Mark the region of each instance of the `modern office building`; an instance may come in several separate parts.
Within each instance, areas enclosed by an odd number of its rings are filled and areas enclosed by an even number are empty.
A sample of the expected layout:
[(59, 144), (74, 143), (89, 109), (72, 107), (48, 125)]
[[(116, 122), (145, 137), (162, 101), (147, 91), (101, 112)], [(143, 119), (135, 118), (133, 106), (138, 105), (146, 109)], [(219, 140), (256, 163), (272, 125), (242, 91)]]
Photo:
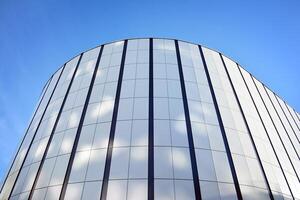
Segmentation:
[(205, 47), (187, 42), (170, 39), (143, 38), (123, 40), (102, 45), (82, 53), (67, 62), (53, 74), (45, 86), (35, 112), (2, 186), (0, 199), (24, 200), (22, 199), (49, 200), (63, 199), (72, 200), (82, 199), (87, 200), (99, 199), (104, 200), (200, 200), (229, 200), (300, 199), (300, 160), (300, 116), (295, 110), (234, 61), (220, 53)]

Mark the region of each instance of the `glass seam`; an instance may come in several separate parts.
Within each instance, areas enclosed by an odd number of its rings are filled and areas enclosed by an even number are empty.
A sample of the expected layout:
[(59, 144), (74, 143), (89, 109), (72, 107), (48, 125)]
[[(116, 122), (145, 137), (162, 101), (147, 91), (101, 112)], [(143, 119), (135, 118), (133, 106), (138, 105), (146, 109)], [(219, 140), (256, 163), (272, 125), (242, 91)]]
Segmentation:
[(101, 194), (100, 199), (102, 200), (106, 200), (108, 188), (109, 176), (111, 164), (112, 157), (113, 145), (116, 127), (118, 112), (119, 103), (120, 99), (121, 89), (125, 63), (127, 47), (128, 40), (125, 40), (124, 43), (120, 68), (116, 93), (114, 105), (113, 114), (112, 118), (110, 131), (108, 145), (107, 149), (105, 165), (104, 169), (102, 185), (101, 190)]
[[(79, 65), (83, 54), (81, 54), (76, 67), (74, 71), (70, 82), (68, 86), (67, 90), (65, 94), (61, 105), (57, 116), (54, 124), (49, 138), (42, 158), (37, 172), (32, 186), (30, 191), (29, 198), (30, 199), (32, 199), (35, 188), (36, 185), (38, 180), (44, 163), (46, 159), (47, 154), (52, 140), (54, 134), (59, 120), (65, 104), (67, 98), (71, 87), (75, 76)], [(64, 68), (66, 66), (65, 64)]]
[(53, 95), (56, 89), (56, 85), (57, 86), (61, 76), (64, 70), (64, 66), (55, 85), (55, 87), (54, 87), (50, 97), (44, 110), (42, 115), (40, 119), (37, 127), (31, 141), (26, 154), (22, 163), (19, 171), (12, 188), (10, 193), (9, 198), (11, 198), (14, 188), (22, 169), (23, 169), (23, 166), (25, 162), (30, 149), (32, 144), (33, 144), (37, 131), (38, 132), (40, 125), (47, 110), (48, 106), (50, 103)]
[(181, 60), (180, 52), (178, 42), (179, 41), (175, 40), (175, 46), (177, 61), (178, 66), (178, 70), (180, 82), (182, 97), (184, 111), (187, 136), (189, 146), (189, 150), (191, 163), (191, 167), (193, 178), (195, 197), (197, 200), (201, 200), (202, 199), (201, 194), (199, 175), (198, 173), (197, 164), (194, 145), (192, 129), (190, 117), (188, 102), (187, 97), (183, 71)]
[[(32, 117), (24, 135), (20, 144), (19, 145), (18, 150), (17, 150), (13, 159), (10, 164), (11, 164), (6, 176), (1, 187), (0, 192), (1, 193), (4, 186), (11, 172), (12, 167), (16, 160), (17, 156), (19, 153), (22, 145), (28, 133), (30, 127), (42, 102), (44, 99), (44, 97), (52, 80), (53, 76), (53, 74), (49, 80), (46, 84), (46, 89), (44, 86), (42, 95), (37, 107)], [(45, 88), (45, 91), (44, 89)], [(29, 149), (28, 150), (29, 152)]]
[(300, 132), (300, 129), (298, 125), (298, 122), (297, 124), (290, 110), (285, 101), (284, 102), (284, 103), (286, 107), (294, 122), (294, 123)]
[(250, 137), (251, 141), (253, 147), (262, 172), (263, 174), (269, 195), (270, 199), (273, 200), (274, 200), (274, 198), (271, 190), (270, 185), (268, 180), (261, 160), (255, 143), (247, 121), (243, 110), (237, 94), (234, 86), (229, 73), (226, 65), (224, 61), (223, 57), (221, 53), (219, 53), (221, 59), (228, 78), (232, 89), (237, 103), (241, 114), (244, 122), (245, 124)]
[[(288, 117), (282, 106), (277, 97), (275, 93), (271, 91), (274, 96), (274, 97), (279, 105), (288, 123), (293, 131), (294, 134), (298, 142), (299, 144), (300, 142), (300, 141), (295, 131), (295, 130), (290, 121), (288, 118)], [(282, 102), (284, 103), (283, 100)]]
[[(297, 152), (293, 142), (292, 141), (288, 132), (286, 129), (286, 128), (276, 108), (266, 88), (267, 87), (263, 87), (268, 97), (275, 112), (278, 118), (279, 119), (282, 126), (288, 138), (290, 143), (291, 143), (292, 147), (295, 152), (299, 161), (300, 158), (298, 152)], [(280, 105), (279, 103), (279, 107), (281, 107)], [(292, 131), (294, 131), (293, 128)]]
[[(281, 170), (282, 174), (284, 177), (286, 184), (287, 185), (291, 195), (294, 200), (294, 197), (288, 182), (284, 171), (277, 154), (275, 150), (274, 146), (270, 138), (269, 134), (267, 130), (264, 122), (258, 109), (254, 100), (252, 96), (252, 94), (244, 77), (241, 70), (237, 64), (237, 67), (240, 73), (246, 87), (253, 103), (255, 107), (257, 113), (259, 117), (261, 123), (264, 128), (264, 130), (266, 134), (273, 151), (277, 161)], [(248, 75), (252, 78), (251, 74)], [(257, 92), (260, 94), (258, 90)]]
[(79, 123), (76, 133), (73, 146), (71, 152), (64, 178), (60, 195), (59, 199), (64, 199), (65, 195), (67, 189), (70, 176), (74, 160), (76, 152), (77, 152), (77, 148), (79, 141), (85, 117), (89, 103), (90, 98), (93, 88), (96, 77), (96, 75), (98, 71), (99, 65), (103, 50), (103, 46), (101, 46), (101, 48), (98, 54), (97, 61), (95, 65), (93, 73), (89, 87), (85, 100)]
[(253, 82), (256, 88), (263, 103), (265, 108), (272, 123), (273, 127), (274, 127), (277, 134), (283, 147), (288, 158), (291, 165), (298, 180), (300, 183), (300, 180), (297, 174), (294, 166), (291, 160), (290, 156), (287, 151), (285, 146), (280, 135), (276, 125), (275, 124), (273, 118), (272, 118), (269, 110), (260, 92), (259, 91), (258, 86), (257, 86), (253, 77), (252, 75), (251, 77)]
[(219, 124), (220, 129), (222, 134), (224, 144), (231, 171), (234, 184), (236, 190), (237, 198), (240, 200), (244, 199), (243, 198), (241, 192), (240, 186), (238, 180), (237, 175), (233, 161), (233, 160), (227, 137), (220, 112), (216, 98), (212, 83), (209, 73), (208, 69), (203, 52), (202, 48), (199, 44), (198, 46), (199, 50), (202, 60), (205, 72), (212, 97), (214, 106), (217, 116)]

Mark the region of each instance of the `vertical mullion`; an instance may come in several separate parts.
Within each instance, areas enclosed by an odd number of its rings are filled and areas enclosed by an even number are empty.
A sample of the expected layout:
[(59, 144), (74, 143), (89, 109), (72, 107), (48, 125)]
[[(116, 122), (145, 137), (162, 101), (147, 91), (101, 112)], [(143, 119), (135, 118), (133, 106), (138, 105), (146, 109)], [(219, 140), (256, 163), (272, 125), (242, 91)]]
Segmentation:
[[(288, 118), (287, 115), (284, 110), (275, 93), (273, 93), (274, 96), (276, 100), (279, 105), (279, 106), (281, 109), (288, 123), (293, 131), (294, 134), (299, 144), (300, 142), (300, 141), (294, 129), (294, 128)], [(299, 156), (298, 157), (299, 159)]]
[[(274, 146), (270, 138), (269, 134), (267, 130), (264, 122), (254, 100), (254, 98), (253, 98), (247, 83), (242, 73), (241, 69), (237, 66), (246, 87), (253, 103), (262, 125), (263, 126), (266, 133), (266, 134), (271, 146), (276, 158), (283, 175), (289, 190), (292, 197), (294, 200), (293, 194), (289, 185), (284, 171), (277, 154), (275, 150)], [(259, 96), (260, 94), (258, 90)], [(251, 77), (251, 74), (250, 75)]]
[(179, 41), (175, 40), (175, 44), (177, 60), (179, 74), (180, 80), (181, 89), (183, 102), (185, 118), (187, 132), (189, 147), (190, 156), (191, 160), (191, 164), (193, 179), (195, 195), (196, 200), (201, 200), (201, 193), (200, 188), (199, 177), (197, 168), (197, 164), (195, 152), (193, 137), (189, 111), (188, 102), (187, 98), (185, 85), (183, 72), (180, 54), (178, 42)]
[(286, 107), (294, 122), (299, 131), (300, 131), (300, 129), (293, 116), (289, 108), (286, 103), (285, 101), (284, 103)]
[[(287, 135), (290, 142), (296, 154), (298, 159), (299, 159), (299, 157), (298, 152), (297, 152), (293, 143), (289, 135), (288, 131), (287, 131), (285, 126), (277, 110), (276, 109), (276, 108), (273, 102), (272, 101), (271, 97), (270, 97), (268, 92), (265, 86), (263, 86), (264, 89), (272, 105), (272, 106), (274, 109), (276, 113), (276, 114), (278, 117), (281, 123), (281, 124), (285, 131), (286, 135)], [(295, 172), (296, 174), (296, 171)]]
[(65, 66), (65, 64), (63, 68), (61, 71), (57, 81), (50, 96), (46, 106), (40, 119), (37, 127), (35, 131), (27, 151), (23, 161), (20, 167), (20, 169), (18, 173), (12, 188), (10, 193), (9, 198), (10, 199), (12, 194), (17, 181), (22, 169), (28, 154), (30, 149), (32, 145), (36, 135), (38, 131), (44, 116), (47, 110), (48, 106), (49, 105), (53, 95), (55, 91), (62, 74), (64, 70)]
[(242, 200), (243, 198), (241, 192), (241, 191), (238, 180), (237, 175), (235, 168), (228, 141), (225, 131), (224, 125), (222, 119), (218, 105), (212, 83), (209, 73), (208, 69), (203, 52), (201, 46), (199, 45), (198, 47), (200, 52), (205, 72), (212, 97), (218, 120), (222, 135), (227, 156), (232, 174), (232, 179), (233, 177), (234, 184), (236, 191), (237, 196), (239, 200)]
[(39, 167), (33, 183), (31, 190), (30, 189), (29, 199), (31, 199), (33, 195), (35, 188), (41, 172), (43, 166), (46, 159), (47, 154), (52, 140), (54, 134), (59, 120), (65, 104), (67, 98), (71, 87), (77, 71), (79, 65), (83, 54), (81, 54), (74, 71), (70, 82), (67, 89), (57, 116), (54, 124), (49, 138), (43, 155), (42, 159), (41, 159)]
[(252, 75), (251, 74), (251, 78), (258, 92), (260, 97), (267, 112), (270, 119), (271, 119), (273, 127), (274, 127), (277, 134), (283, 147), (291, 165), (298, 180), (300, 183), (300, 180), (297, 174), (293, 164), (284, 144), (277, 128), (273, 120), (264, 100), (258, 88)]
[[(22, 139), (21, 143), (20, 143), (17, 151), (12, 161), (9, 169), (1, 187), (0, 192), (1, 193), (4, 186), (13, 166), (19, 153), (23, 143), (26, 137), (34, 119), (36, 115), (37, 111), (38, 111), (42, 101), (44, 100), (44, 97), (52, 80), (53, 76), (53, 74), (51, 77), (44, 87), (44, 92), (40, 95), (42, 95), (37, 107), (35, 111), (26, 130), (25, 134)], [(17, 181), (17, 180), (18, 179), (14, 180)], [(28, 150), (29, 152), (29, 147)], [(46, 85), (46, 89), (45, 87)], [(21, 171), (21, 168), (20, 169)]]
[(97, 60), (92, 77), (89, 87), (86, 99), (84, 105), (83, 110), (81, 115), (80, 120), (76, 134), (70, 157), (67, 168), (65, 176), (63, 183), (62, 188), (59, 199), (64, 199), (68, 183), (75, 156), (82, 129), (84, 120), (88, 106), (90, 98), (93, 88), (95, 80), (99, 65), (101, 57), (103, 50), (103, 46), (101, 46), (101, 48), (99, 52)]
[(153, 38), (150, 38), (149, 43), (149, 106), (148, 111), (149, 109), (148, 130), (149, 134), (148, 139), (148, 200), (153, 200), (154, 198), (154, 116), (153, 112), (154, 108), (153, 97)]
[(120, 68), (117, 86), (117, 88), (114, 105), (113, 113), (109, 138), (107, 150), (105, 165), (104, 170), (103, 181), (102, 186), (100, 199), (102, 200), (106, 200), (107, 194), (109, 177), (111, 164), (112, 157), (113, 145), (117, 120), (118, 110), (120, 98), (121, 89), (123, 76), (125, 62), (127, 46), (128, 40), (125, 40), (124, 43)]
[(299, 121), (300, 121), (300, 117), (297, 112), (293, 109), (293, 111), (295, 114), (298, 120)]
[(256, 155), (259, 162), (259, 164), (263, 174), (267, 187), (270, 199), (273, 200), (275, 200), (274, 199), (266, 174), (264, 169), (256, 146), (251, 132), (247, 121), (245, 115), (238, 97), (234, 86), (229, 73), (226, 65), (224, 61), (223, 57), (221, 53), (219, 53), (220, 56), (224, 67), (228, 78), (232, 89), (237, 103), (245, 124), (251, 140), (252, 145), (254, 149)]

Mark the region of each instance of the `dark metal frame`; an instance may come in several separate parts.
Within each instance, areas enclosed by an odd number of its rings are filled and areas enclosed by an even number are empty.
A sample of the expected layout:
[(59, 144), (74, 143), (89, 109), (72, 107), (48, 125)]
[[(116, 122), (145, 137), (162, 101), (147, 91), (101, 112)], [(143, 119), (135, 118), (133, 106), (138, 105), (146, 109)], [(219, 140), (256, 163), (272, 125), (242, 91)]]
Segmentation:
[[(4, 186), (6, 182), (8, 177), (9, 177), (12, 167), (16, 159), (18, 154), (19, 154), (21, 147), (28, 133), (29, 129), (30, 128), (32, 123), (41, 104), (44, 99), (44, 97), (52, 80), (53, 76), (54, 75), (52, 75), (45, 85), (41, 94), (41, 98), (35, 111), (26, 130), (25, 134), (22, 139), (17, 150), (13, 159), (10, 164), (11, 164), (9, 170), (8, 170), (5, 178), (1, 187), (0, 192), (1, 193)], [(29, 149), (28, 150), (29, 152)], [(24, 158), (25, 160), (25, 157)]]
[(153, 200), (154, 198), (154, 111), (153, 94), (154, 90), (153, 83), (153, 38), (150, 38), (149, 41), (149, 104), (148, 111), (149, 115), (148, 124), (148, 130), (149, 134), (148, 139), (148, 200)]
[(76, 152), (80, 137), (85, 117), (89, 103), (90, 97), (92, 93), (93, 88), (100, 61), (103, 50), (103, 46), (101, 46), (101, 48), (99, 52), (96, 64), (94, 70), (89, 87), (87, 95), (83, 108), (76, 134), (70, 157), (65, 175), (65, 177), (63, 183), (62, 188), (59, 199), (61, 200), (64, 199), (71, 172)]
[(294, 108), (293, 111), (295, 114), (299, 122), (300, 122), (300, 118), (298, 117), (300, 117), (296, 111), (295, 110)]
[(175, 40), (175, 45), (177, 60), (181, 88), (183, 104), (185, 117), (186, 127), (188, 140), (189, 146), (189, 151), (190, 155), (192, 172), (193, 178), (195, 197), (196, 200), (201, 200), (201, 193), (199, 180), (199, 176), (197, 166), (197, 162), (195, 152), (194, 142), (193, 137), (191, 123), (189, 111), (187, 96), (182, 66), (180, 52), (178, 42), (179, 41)]
[[(154, 136), (153, 91), (153, 38), (133, 38), (117, 41), (124, 41), (123, 51), (117, 89), (115, 100), (111, 127), (110, 132), (104, 171), (103, 182), (101, 190), (101, 200), (105, 200), (107, 193), (113, 146), (114, 137), (117, 120), (118, 109), (126, 54), (128, 40), (143, 39), (149, 39), (149, 110), (148, 129), (149, 133), (148, 144), (148, 200), (154, 199)], [(199, 49), (201, 58), (203, 63), (210, 90), (217, 115), (232, 175), (238, 199), (241, 200), (242, 196), (230, 149), (222, 119), (208, 70), (203, 52), (201, 46), (196, 44), (180, 40), (173, 40), (175, 43), (179, 73), (181, 85), (188, 137), (194, 186), (196, 199), (201, 199), (200, 186), (194, 147), (193, 138), (187, 100), (183, 73), (178, 42), (179, 41), (185, 42), (191, 44), (197, 45)], [(92, 90), (94, 81), (104, 45), (116, 42), (116, 41), (102, 44), (98, 57), (95, 69), (84, 106), (80, 120), (72, 150), (60, 196), (60, 200), (64, 197), (66, 190), (80, 135), (89, 100)], [(83, 53), (99, 47), (97, 46), (81, 53), (76, 67), (64, 98), (54, 125), (35, 178), (30, 194), (29, 199), (31, 199), (51, 142), (58, 122), (70, 89), (78, 67), (80, 63)], [(270, 198), (274, 199), (261, 161), (258, 153), (242, 108), (237, 96), (236, 92), (225, 64), (220, 52), (212, 50), (220, 54), (225, 69), (233, 90), (248, 131), (262, 170), (268, 189)], [(17, 176), (11, 189), (9, 197), (11, 196), (27, 156), (51, 99), (62, 74), (66, 64), (64, 64), (58, 79), (46, 106), (22, 163)], [(255, 107), (273, 150), (292, 196), (294, 198), (288, 182), (264, 123), (262, 118), (255, 104), (253, 97), (243, 76), (239, 65), (236, 63), (242, 77), (247, 88), (249, 94)], [(47, 87), (37, 107), (21, 143), (0, 190), (1, 193), (13, 165), (32, 122), (36, 114), (47, 90), (53, 75), (52, 75), (43, 88)], [(258, 89), (251, 73), (244, 69), (250, 75), (253, 82), (269, 116), (277, 133), (299, 181), (299, 178), (284, 145), (267, 107)], [(292, 114), (285, 101), (283, 101), (288, 111), (288, 114), (283, 110), (282, 105), (278, 102), (284, 114), (296, 137), (299, 142), (297, 135), (287, 116), (289, 113), (299, 131), (300, 130), (295, 118)], [(299, 158), (298, 154), (279, 115), (267, 91), (266, 92), (288, 136), (291, 143)], [(269, 88), (262, 83), (265, 90)], [(294, 112), (299, 121), (299, 117), (295, 111)], [(276, 94), (274, 93), (276, 100), (278, 101)], [(159, 39), (170, 39), (168, 38), (156, 38)], [(75, 55), (71, 60), (79, 55)], [(60, 67), (55, 73), (60, 69)]]
[(289, 108), (286, 103), (285, 101), (284, 103), (286, 107), (294, 122), (299, 131), (300, 131), (300, 129), (293, 116)]
[(202, 60), (205, 72), (208, 82), (214, 105), (218, 120), (220, 128), (222, 135), (225, 148), (231, 171), (234, 184), (238, 200), (242, 200), (243, 199), (239, 183), (232, 156), (228, 141), (225, 130), (223, 122), (221, 116), (219, 108), (216, 97), (212, 83), (208, 69), (205, 59), (202, 49), (202, 48), (199, 44), (198, 46)]
[[(294, 129), (294, 128), (289, 120), (287, 115), (278, 99), (275, 93), (271, 91), (273, 93), (274, 97), (275, 98), (283, 113), (291, 128), (294, 134), (294, 135), (296, 138), (299, 144), (300, 142), (300, 141)], [(284, 101), (283, 103), (285, 104)], [(288, 108), (287, 109), (288, 111)]]
[(270, 118), (274, 128), (275, 128), (277, 134), (284, 149), (287, 156), (292, 167), (299, 182), (300, 182), (300, 180), (298, 176), (292, 161), (291, 160), (290, 156), (287, 151), (285, 144), (284, 144), (277, 128), (276, 124), (275, 124), (273, 119), (265, 102), (259, 90), (257, 85), (256, 84), (254, 79), (252, 75), (251, 77), (253, 82), (257, 90), (267, 112), (269, 117)]
[(110, 132), (108, 145), (107, 150), (105, 165), (103, 179), (100, 199), (102, 200), (106, 200), (108, 188), (109, 177), (111, 164), (113, 149), (113, 147), (115, 132), (117, 120), (119, 103), (120, 99), (121, 89), (123, 77), (124, 68), (126, 55), (127, 47), (128, 40), (125, 40), (124, 43), (122, 57), (119, 74), (117, 88), (114, 105), (113, 113)]
[(256, 146), (253, 138), (252, 133), (250, 129), (247, 121), (243, 110), (237, 94), (234, 86), (230, 75), (228, 71), (227, 67), (224, 61), (223, 57), (221, 53), (219, 53), (221, 59), (226, 72), (228, 78), (232, 89), (237, 103), (242, 116), (243, 120), (245, 124), (251, 140), (251, 142), (258, 160), (262, 173), (264, 177), (268, 192), (269, 196), (271, 200), (275, 200), (274, 199), (270, 186), (270, 185), (268, 180), (260, 157)]
[(43, 155), (42, 159), (41, 159), (39, 167), (33, 183), (31, 190), (30, 189), (29, 199), (32, 199), (35, 188), (38, 180), (41, 173), (42, 168), (46, 159), (47, 154), (53, 137), (56, 130), (57, 125), (59, 121), (61, 115), (70, 90), (74, 79), (78, 68), (80, 64), (81, 60), (83, 54), (81, 54), (78, 61), (76, 66), (69, 84), (65, 95), (64, 97), (60, 108), (54, 124), (49, 138)]
[(44, 110), (37, 127), (34, 134), (27, 151), (23, 161), (20, 168), (17, 176), (14, 183), (12, 188), (10, 192), (9, 199), (11, 198), (14, 188), (18, 180), (18, 178), (20, 174), (23, 169), (23, 166), (25, 162), (31, 147), (35, 138), (37, 131), (38, 133), (39, 127), (47, 110), (48, 106), (50, 103), (53, 95), (55, 91), (62, 74), (64, 70), (65, 64), (61, 71), (58, 79), (55, 85), (55, 87), (54, 87), (50, 97)]
[[(300, 158), (296, 149), (293, 142), (292, 141), (288, 132), (286, 129), (285, 125), (282, 120), (277, 110), (275, 105), (274, 104), (274, 103), (271, 98), (266, 88), (264, 87), (263, 87), (269, 99), (269, 102), (270, 100), (272, 106), (275, 111), (277, 116), (280, 121), (283, 128), (292, 146), (294, 151), (295, 151), (296, 154), (299, 161)], [(279, 103), (279, 107), (281, 108), (281, 106)], [(294, 131), (293, 128), (292, 131)], [(296, 171), (295, 172), (296, 174)]]
[[(257, 107), (254, 99), (246, 81), (238, 64), (237, 63), (237, 67), (240, 73), (246, 87), (251, 99), (254, 106), (259, 117), (260, 121), (263, 126), (263, 127), (268, 139), (273, 151), (280, 168), (285, 180), (288, 187), (291, 195), (294, 200), (293, 194), (286, 177), (285, 173), (278, 157), (273, 144), (271, 140), (267, 129), (266, 128), (265, 124)], [(251, 78), (252, 80), (252, 76), (250, 73)], [(260, 94), (258, 90), (257, 92)], [(263, 103), (264, 103), (262, 99), (261, 99)], [(253, 86), (256, 87), (256, 85)]]
[[(157, 39), (174, 40), (176, 40), (174, 39), (165, 37), (134, 37), (132, 38), (127, 38), (114, 40), (110, 42), (105, 42), (100, 45), (98, 45), (94, 47), (88, 49), (84, 51), (83, 51), (75, 56), (69, 59), (66, 63), (78, 56), (82, 53), (84, 53), (96, 48), (97, 48), (103, 45), (103, 46), (117, 42), (121, 41), (125, 41), (125, 40), (129, 41), (129, 40), (146, 39), (150, 39), (148, 38)], [(204, 45), (199, 45), (201, 46), (211, 50), (215, 52), (220, 53), (230, 59), (233, 60), (231, 57), (223, 54), (219, 51), (212, 48), (208, 47)], [(184, 40), (175, 39), (177, 40), (178, 41), (183, 42), (191, 44), (198, 46), (199, 44), (191, 42)], [(239, 66), (240, 67), (244, 69), (247, 72), (253, 76), (250, 72), (241, 66), (236, 62)], [(269, 87), (263, 84), (260, 80), (256, 78), (258, 81), (262, 83), (265, 87), (269, 88)], [(54, 75), (60, 68), (53, 73)], [(278, 97), (282, 99), (284, 98)], [(284, 102), (286, 103), (285, 100)]]

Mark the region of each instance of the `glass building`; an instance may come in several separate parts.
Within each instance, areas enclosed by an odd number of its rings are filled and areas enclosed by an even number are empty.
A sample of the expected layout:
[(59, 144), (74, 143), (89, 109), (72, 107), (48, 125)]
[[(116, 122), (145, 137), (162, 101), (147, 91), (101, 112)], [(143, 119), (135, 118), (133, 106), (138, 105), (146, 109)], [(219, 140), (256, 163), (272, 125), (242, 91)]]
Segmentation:
[(199, 45), (172, 39), (143, 38), (118, 41), (99, 46), (74, 57), (55, 72), (45, 85), (37, 107), (23, 139), (2, 184), (0, 199), (22, 200), (30, 199), (103, 200), (191, 200), (195, 199), (212, 200), (229, 200), (300, 199), (300, 160), (300, 115), (273, 92), (234, 61), (220, 53)]

